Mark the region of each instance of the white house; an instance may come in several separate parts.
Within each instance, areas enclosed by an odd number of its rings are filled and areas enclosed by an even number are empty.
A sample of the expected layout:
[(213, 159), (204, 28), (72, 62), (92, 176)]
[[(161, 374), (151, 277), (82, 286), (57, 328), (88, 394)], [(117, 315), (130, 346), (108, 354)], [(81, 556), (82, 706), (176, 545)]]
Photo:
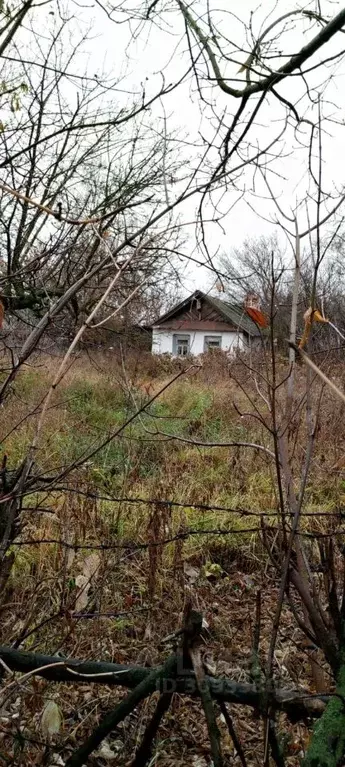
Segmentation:
[(239, 305), (231, 304), (223, 300), (209, 296), (198, 289), (190, 296), (158, 319), (152, 326), (152, 354), (170, 354), (174, 356), (199, 355), (211, 349), (218, 348), (227, 352), (248, 349), (260, 343), (260, 331), (256, 325), (250, 318), (244, 308)]

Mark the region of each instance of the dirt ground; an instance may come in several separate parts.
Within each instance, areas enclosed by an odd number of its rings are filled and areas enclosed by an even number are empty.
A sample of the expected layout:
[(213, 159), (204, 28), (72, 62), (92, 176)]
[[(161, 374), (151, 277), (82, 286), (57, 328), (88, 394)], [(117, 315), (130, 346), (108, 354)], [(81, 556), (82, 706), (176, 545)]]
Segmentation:
[[(204, 632), (202, 656), (210, 674), (238, 681), (251, 681), (251, 662), (258, 591), (261, 596), (260, 659), (265, 667), (277, 595), (277, 584), (273, 572), (246, 555), (235, 555), (223, 546), (218, 556), (213, 557), (213, 567), (203, 565), (197, 557), (183, 565), (183, 570), (174, 576), (179, 587), (171, 590), (171, 573), (161, 573), (155, 596), (150, 604), (141, 596), (144, 560), (143, 556), (128, 556), (125, 576), (120, 562), (112, 571), (113, 589), (116, 582), (116, 600), (106, 598), (107, 586), (103, 582), (104, 600), (102, 611), (108, 615), (121, 613), (121, 617), (90, 617), (78, 620), (65, 616), (71, 625), (60, 650), (67, 656), (153, 666), (165, 659), (172, 646), (161, 641), (180, 626), (184, 600), (191, 596), (195, 605), (203, 614), (207, 627)], [(114, 707), (125, 694), (124, 690), (89, 684), (80, 685), (52, 684), (42, 679), (32, 678), (11, 687), (10, 679), (8, 698), (1, 710), (0, 727), (0, 764), (33, 765), (63, 765), (69, 753), (88, 736), (101, 716)], [(165, 767), (184, 764), (193, 767), (211, 766), (210, 746), (205, 718), (199, 701), (175, 694), (171, 706), (160, 727), (153, 758), (150, 763)], [(308, 657), (290, 612), (284, 608), (276, 649), (274, 670), (276, 685), (286, 688), (304, 687), (308, 692), (313, 692)], [(157, 694), (144, 701), (111, 735), (88, 761), (89, 765), (129, 765), (138, 746), (157, 699)], [(264, 734), (262, 722), (255, 711), (243, 706), (227, 705), (248, 766), (262, 765)], [(285, 752), (286, 765), (297, 765), (308, 743), (308, 730), (303, 724), (291, 725), (284, 714), (276, 722), (278, 739)], [(42, 732), (42, 714), (49, 701), (56, 702), (61, 718), (61, 731), (47, 743)], [(223, 716), (216, 705), (225, 765), (241, 764)], [(50, 646), (54, 625), (50, 625), (45, 639)]]

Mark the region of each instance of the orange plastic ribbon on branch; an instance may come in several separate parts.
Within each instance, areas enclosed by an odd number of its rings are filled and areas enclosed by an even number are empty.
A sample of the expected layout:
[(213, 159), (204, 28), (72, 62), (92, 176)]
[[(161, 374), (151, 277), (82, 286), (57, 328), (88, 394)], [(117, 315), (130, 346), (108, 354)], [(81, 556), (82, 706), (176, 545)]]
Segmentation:
[(250, 307), (246, 307), (246, 309), (247, 313), (252, 320), (260, 327), (264, 328), (268, 327), (268, 320), (267, 318), (261, 310)]
[(299, 348), (303, 349), (308, 340), (310, 333), (311, 327), (313, 322), (329, 323), (329, 320), (322, 316), (320, 312), (316, 309), (313, 310), (311, 306), (304, 314), (304, 330), (303, 335), (299, 344)]
[(246, 311), (249, 316), (259, 327), (264, 328), (268, 327), (268, 320), (265, 314), (261, 310), (260, 303), (260, 299), (258, 295), (254, 293), (248, 293), (245, 299), (244, 306)]

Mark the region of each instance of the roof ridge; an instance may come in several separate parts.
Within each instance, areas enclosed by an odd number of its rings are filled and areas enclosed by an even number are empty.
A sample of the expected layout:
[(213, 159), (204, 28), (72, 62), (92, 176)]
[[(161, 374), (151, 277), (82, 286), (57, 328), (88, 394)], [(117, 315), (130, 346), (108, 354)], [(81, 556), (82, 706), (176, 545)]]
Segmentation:
[(178, 302), (175, 307), (159, 317), (153, 325), (166, 321), (186, 305), (194, 298), (199, 297), (207, 302), (222, 314), (226, 321), (241, 330), (251, 335), (256, 336), (260, 335), (260, 331), (256, 325), (247, 313), (243, 305), (238, 302), (234, 303), (211, 295), (200, 290), (195, 290), (191, 295), (182, 301)]

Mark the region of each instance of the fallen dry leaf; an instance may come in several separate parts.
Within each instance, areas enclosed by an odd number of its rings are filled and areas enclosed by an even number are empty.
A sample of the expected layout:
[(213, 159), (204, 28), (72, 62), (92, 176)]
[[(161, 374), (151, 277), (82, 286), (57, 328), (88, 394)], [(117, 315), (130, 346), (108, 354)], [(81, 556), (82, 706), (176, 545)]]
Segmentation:
[(41, 720), (41, 730), (44, 737), (48, 739), (48, 738), (59, 733), (61, 728), (62, 722), (62, 716), (59, 707), (55, 701), (50, 700), (45, 704), (42, 715)]

